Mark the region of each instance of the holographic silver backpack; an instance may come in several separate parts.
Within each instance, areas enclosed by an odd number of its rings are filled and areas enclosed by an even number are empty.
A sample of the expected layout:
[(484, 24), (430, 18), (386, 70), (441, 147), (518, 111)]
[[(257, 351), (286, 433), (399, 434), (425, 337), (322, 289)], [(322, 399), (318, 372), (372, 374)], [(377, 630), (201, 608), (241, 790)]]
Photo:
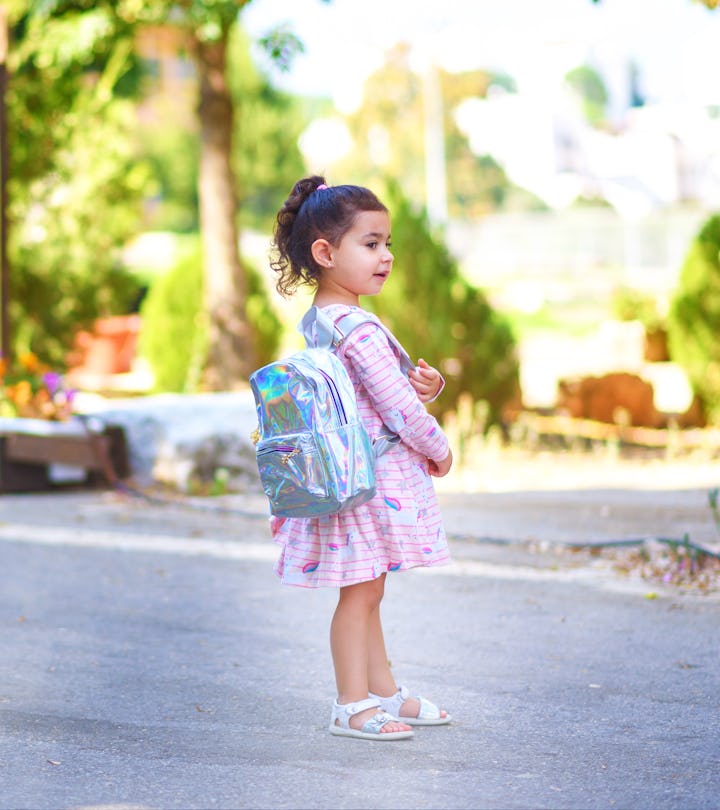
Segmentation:
[[(249, 378), (256, 405), (258, 428), (255, 434), (257, 464), (263, 489), (269, 500), (271, 514), (283, 517), (315, 517), (337, 513), (364, 503), (375, 495), (375, 458), (400, 441), (399, 436), (387, 432), (373, 443), (360, 419), (354, 389), (347, 371), (334, 352), (351, 331), (369, 320), (363, 312), (351, 312), (334, 322), (315, 306), (304, 317), (300, 327), (305, 337), (308, 348), (258, 369)], [(400, 353), (403, 371), (413, 367), (410, 359), (385, 329), (387, 337)]]

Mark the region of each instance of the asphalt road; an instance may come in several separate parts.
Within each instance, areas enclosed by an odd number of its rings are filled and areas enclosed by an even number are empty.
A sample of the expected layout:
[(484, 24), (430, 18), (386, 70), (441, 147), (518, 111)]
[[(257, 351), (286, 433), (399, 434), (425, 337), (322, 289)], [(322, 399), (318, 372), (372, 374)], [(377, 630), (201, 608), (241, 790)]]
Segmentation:
[[(455, 719), (451, 726), (419, 729), (414, 739), (392, 744), (334, 738), (326, 732), (334, 685), (327, 638), (335, 594), (280, 587), (271, 570), (274, 556), (258, 499), (243, 499), (228, 513), (152, 506), (102, 493), (0, 497), (0, 808), (414, 808), (720, 808), (720, 598), (675, 592), (621, 576), (589, 558), (535, 551), (521, 540), (551, 532), (539, 515), (554, 515), (556, 531), (582, 531), (581, 517), (603, 503), (606, 514), (636, 514), (627, 491), (615, 497), (545, 494), (535, 513), (530, 501), (510, 515), (504, 498), (445, 497), (455, 563), (447, 568), (390, 576), (384, 610), (388, 646), (397, 678), (448, 709)], [(701, 493), (677, 493), (662, 497), (689, 517)], [(633, 532), (634, 526), (621, 522), (603, 530)], [(485, 541), (461, 540), (471, 529)]]

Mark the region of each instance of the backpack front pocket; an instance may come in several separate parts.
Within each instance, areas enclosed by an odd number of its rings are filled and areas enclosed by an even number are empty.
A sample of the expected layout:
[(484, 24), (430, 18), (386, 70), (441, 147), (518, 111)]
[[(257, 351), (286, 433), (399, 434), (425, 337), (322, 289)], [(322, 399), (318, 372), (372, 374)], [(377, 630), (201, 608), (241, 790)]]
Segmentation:
[(264, 491), (270, 502), (272, 514), (280, 516), (303, 516), (313, 514), (313, 508), (328, 498), (328, 485), (325, 466), (312, 435), (308, 433), (274, 437), (259, 443), (256, 449), (257, 463)]

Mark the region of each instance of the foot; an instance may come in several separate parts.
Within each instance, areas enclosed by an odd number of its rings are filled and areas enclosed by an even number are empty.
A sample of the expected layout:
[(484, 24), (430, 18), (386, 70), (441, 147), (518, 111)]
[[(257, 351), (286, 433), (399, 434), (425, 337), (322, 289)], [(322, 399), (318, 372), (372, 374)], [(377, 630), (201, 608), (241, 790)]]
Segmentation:
[[(374, 715), (378, 712), (378, 708), (366, 710), (352, 716), (349, 721), (350, 728), (361, 729), (366, 722), (372, 719)], [(402, 722), (397, 722), (393, 720), (386, 723), (381, 728), (380, 733), (388, 733), (412, 730), (410, 726)], [(335, 724), (338, 725), (338, 720)]]
[(355, 702), (341, 704), (335, 701), (333, 705), (329, 730), (334, 735), (369, 740), (391, 741), (412, 738), (414, 733), (408, 724), (398, 720), (396, 716), (383, 711), (380, 706), (380, 700), (376, 698), (366, 698)]
[(400, 686), (395, 694), (388, 696), (382, 696), (371, 692), (371, 697), (379, 699), (383, 710), (396, 717), (407, 722), (410, 726), (421, 725), (441, 725), (449, 723), (451, 718), (447, 712), (438, 708), (435, 704), (419, 696), (411, 696), (408, 689), (404, 686)]
[[(408, 717), (406, 718), (416, 719), (419, 715), (421, 706), (419, 700), (413, 697), (409, 697), (401, 704), (398, 715), (401, 718)], [(439, 710), (440, 718), (447, 719), (448, 715), (447, 711), (443, 710)]]

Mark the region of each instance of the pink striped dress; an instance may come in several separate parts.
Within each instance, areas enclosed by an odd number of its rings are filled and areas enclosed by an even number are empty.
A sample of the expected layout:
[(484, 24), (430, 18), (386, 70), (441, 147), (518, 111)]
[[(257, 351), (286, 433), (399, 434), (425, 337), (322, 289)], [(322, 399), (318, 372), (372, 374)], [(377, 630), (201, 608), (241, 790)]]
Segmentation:
[[(357, 327), (342, 343), (337, 355), (347, 368), (356, 391), (361, 417), (372, 439), (379, 435), (383, 424), (401, 437), (402, 441), (379, 458), (376, 465), (377, 491), (373, 498), (359, 507), (334, 515), (317, 518), (271, 518), (272, 537), (282, 548), (274, 569), (284, 584), (305, 587), (336, 587), (372, 580), (388, 571), (403, 571), (414, 567), (447, 564), (450, 560), (445, 534), (431, 476), (428, 472), (427, 458), (441, 462), (448, 454), (448, 442), (434, 417), (428, 414), (408, 380), (401, 372), (399, 362), (375, 316), (364, 313), (378, 322)], [(335, 321), (353, 308), (343, 305), (330, 305), (322, 311)]]

